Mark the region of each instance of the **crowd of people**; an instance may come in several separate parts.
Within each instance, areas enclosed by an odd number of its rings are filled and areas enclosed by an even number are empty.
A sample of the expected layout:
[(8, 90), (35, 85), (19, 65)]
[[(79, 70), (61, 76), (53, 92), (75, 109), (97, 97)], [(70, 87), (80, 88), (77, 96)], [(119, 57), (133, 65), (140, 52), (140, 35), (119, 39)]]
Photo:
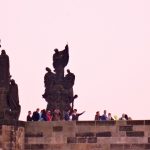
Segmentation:
[(81, 115), (86, 111), (81, 112), (83, 113), (79, 113), (78, 114), (77, 109), (69, 110), (65, 112), (62, 115), (61, 112), (59, 109), (56, 109), (52, 112), (51, 112), (48, 110), (42, 109), (41, 112), (39, 108), (37, 108), (36, 111), (33, 112), (33, 113), (30, 111), (28, 111), (28, 114), (26, 120), (29, 121), (56, 121), (63, 120), (70, 121), (68, 120), (78, 121), (80, 115)]
[[(52, 112), (48, 110), (42, 109), (41, 112), (39, 108), (37, 108), (33, 113), (30, 111), (28, 111), (28, 114), (26, 120), (29, 121), (57, 121), (62, 120), (69, 121), (73, 120), (71, 121), (77, 121), (79, 120), (79, 116), (83, 114), (84, 113), (86, 112), (84, 110), (82, 113), (78, 113), (76, 109), (65, 111), (64, 111), (62, 115), (61, 112), (59, 109), (56, 109)], [(129, 118), (128, 115), (123, 113), (121, 117), (119, 119), (116, 115), (112, 117), (111, 113), (106, 114), (108, 113), (107, 112), (105, 109), (102, 115), (100, 115), (100, 111), (98, 111), (96, 112), (94, 120), (97, 121), (101, 121), (118, 120), (132, 120), (130, 116)]]
[(115, 115), (116, 116), (112, 117), (111, 112), (110, 114), (109, 112), (107, 116), (107, 112), (105, 109), (102, 115), (101, 116), (99, 111), (96, 112), (95, 117), (95, 121), (105, 121), (109, 120), (107, 121), (112, 120), (132, 120), (130, 116), (129, 118), (128, 115), (123, 113), (121, 117), (119, 118)]

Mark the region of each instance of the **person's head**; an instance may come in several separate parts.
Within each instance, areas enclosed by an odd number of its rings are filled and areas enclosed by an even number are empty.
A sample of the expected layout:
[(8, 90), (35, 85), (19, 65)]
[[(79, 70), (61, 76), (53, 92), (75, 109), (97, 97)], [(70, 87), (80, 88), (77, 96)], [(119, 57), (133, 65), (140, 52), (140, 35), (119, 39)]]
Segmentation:
[(38, 112), (41, 110), (38, 108), (35, 110)]
[(98, 111), (97, 110), (96, 115), (100, 115), (100, 112)]
[(111, 117), (111, 113), (108, 113), (108, 116)]
[(105, 116), (107, 112), (105, 109), (104, 112)]
[(28, 115), (31, 115), (31, 111), (28, 111)]

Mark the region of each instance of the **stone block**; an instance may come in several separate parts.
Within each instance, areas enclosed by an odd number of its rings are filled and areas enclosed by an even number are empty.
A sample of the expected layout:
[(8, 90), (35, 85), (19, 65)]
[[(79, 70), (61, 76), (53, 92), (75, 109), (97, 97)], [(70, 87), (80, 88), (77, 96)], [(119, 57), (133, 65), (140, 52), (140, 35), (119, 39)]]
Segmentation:
[(144, 137), (144, 132), (142, 131), (132, 131), (130, 132), (126, 132), (126, 136), (131, 137)]
[(145, 121), (143, 120), (128, 120), (127, 123), (127, 125), (144, 125), (145, 123)]
[(150, 144), (145, 144), (145, 149), (146, 149), (150, 150)]
[(96, 137), (111, 137), (111, 132), (98, 132), (97, 134), (96, 132)]
[(87, 142), (90, 143), (97, 143), (97, 138), (95, 137), (89, 137), (91, 138), (87, 138)]
[(144, 150), (145, 146), (145, 144), (124, 144), (124, 149), (127, 150)]
[(150, 125), (150, 120), (145, 120), (145, 125)]
[(43, 137), (43, 133), (41, 132), (37, 133), (27, 133), (26, 132), (25, 137)]
[(133, 131), (133, 126), (128, 126), (130, 125), (126, 126), (119, 126), (119, 131)]
[(67, 137), (67, 143), (77, 143), (77, 138), (75, 137)]
[(83, 125), (84, 126), (88, 126), (86, 125), (90, 126), (88, 125), (92, 126), (95, 126), (95, 121), (76, 121), (76, 125), (79, 126)]
[(95, 133), (90, 132), (86, 132), (84, 133), (76, 133), (76, 137), (94, 137), (95, 135)]
[(63, 131), (63, 127), (61, 126), (54, 126), (53, 128), (53, 132), (62, 132)]
[(116, 124), (116, 121), (96, 121), (96, 126), (111, 126)]
[(88, 138), (77, 138), (77, 143), (86, 143), (87, 139)]
[(110, 150), (124, 150), (124, 144), (110, 144)]

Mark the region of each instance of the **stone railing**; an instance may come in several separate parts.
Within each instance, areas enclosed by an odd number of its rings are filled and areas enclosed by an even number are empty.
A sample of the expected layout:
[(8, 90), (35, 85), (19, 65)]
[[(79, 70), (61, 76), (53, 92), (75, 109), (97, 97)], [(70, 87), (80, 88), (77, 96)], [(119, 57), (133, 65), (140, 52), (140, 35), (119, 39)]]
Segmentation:
[(42, 122), (19, 122), (14, 124), (6, 123), (1, 125), (0, 132), (0, 147), (6, 150), (10, 150), (10, 148), (14, 150), (146, 150), (150, 149), (150, 120), (133, 120), (131, 121), (73, 121), (64, 121)]

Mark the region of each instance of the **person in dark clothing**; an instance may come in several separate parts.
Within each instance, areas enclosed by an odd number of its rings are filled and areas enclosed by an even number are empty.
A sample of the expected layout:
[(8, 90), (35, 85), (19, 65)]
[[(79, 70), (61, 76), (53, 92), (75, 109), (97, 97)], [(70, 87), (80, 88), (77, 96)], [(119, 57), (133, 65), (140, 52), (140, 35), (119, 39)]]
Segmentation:
[(79, 116), (83, 114), (85, 111), (84, 111), (81, 113), (77, 113), (77, 109), (74, 109), (72, 115), (72, 120), (74, 121), (78, 121)]
[(33, 121), (39, 121), (40, 118), (39, 109), (38, 107), (37, 110), (34, 112), (33, 113), (32, 117)]
[(31, 112), (32, 111), (28, 111), (27, 119), (25, 120), (29, 121), (32, 121)]

